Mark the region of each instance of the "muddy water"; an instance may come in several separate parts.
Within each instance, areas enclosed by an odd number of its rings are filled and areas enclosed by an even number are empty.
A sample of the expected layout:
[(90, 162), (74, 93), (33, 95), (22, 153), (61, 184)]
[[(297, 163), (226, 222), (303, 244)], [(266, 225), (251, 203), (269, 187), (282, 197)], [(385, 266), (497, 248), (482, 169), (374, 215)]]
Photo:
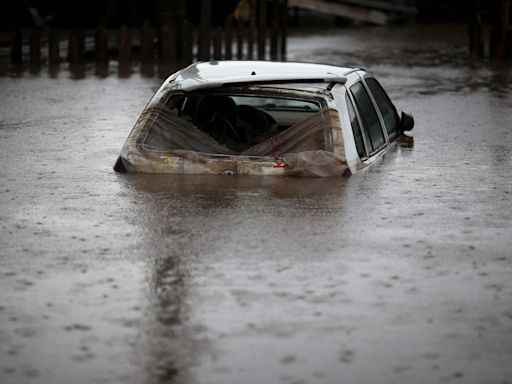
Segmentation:
[(466, 60), (463, 28), (418, 26), (391, 29), (329, 30), (307, 35), (297, 32), (290, 40), (290, 59), (364, 66), (378, 75), (400, 108), (411, 111), (417, 120), (412, 143), (398, 145), (370, 170), (347, 178), (315, 179), (149, 175), (118, 175), (111, 167), (131, 127), (160, 80), (140, 77), (100, 79), (91, 74), (77, 80), (65, 70), (52, 79), (44, 73), (0, 78), (0, 189), (0, 379), (1, 383), (384, 383), (482, 382), (509, 383), (512, 376), (512, 204), (512, 92), (510, 67)]

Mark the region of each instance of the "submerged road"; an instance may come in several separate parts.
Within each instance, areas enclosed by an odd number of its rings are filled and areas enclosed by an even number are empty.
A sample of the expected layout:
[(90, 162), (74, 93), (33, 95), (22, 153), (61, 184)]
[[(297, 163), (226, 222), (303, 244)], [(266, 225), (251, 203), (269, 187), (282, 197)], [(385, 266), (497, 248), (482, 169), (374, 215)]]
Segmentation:
[(0, 78), (0, 383), (185, 383), (328, 383), (512, 383), (512, 69), (508, 66), (467, 60), (464, 27), (413, 27), (344, 29), (319, 31), (314, 35), (296, 32), (289, 40), (289, 59), (362, 66), (376, 73), (398, 106), (415, 114), (414, 143), (398, 145), (368, 171), (345, 178), (318, 179), (114, 174), (111, 168), (136, 118), (158, 86), (160, 80), (141, 76), (73, 79), (64, 71), (52, 80), (45, 74)]

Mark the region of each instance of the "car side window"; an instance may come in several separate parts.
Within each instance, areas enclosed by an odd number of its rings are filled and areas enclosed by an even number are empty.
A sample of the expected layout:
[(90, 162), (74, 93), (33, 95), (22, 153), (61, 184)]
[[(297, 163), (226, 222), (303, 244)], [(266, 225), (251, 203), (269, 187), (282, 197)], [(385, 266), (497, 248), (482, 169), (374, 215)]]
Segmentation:
[(346, 102), (353, 132), (357, 152), (360, 158), (366, 158), (366, 153), (363, 138), (358, 119), (353, 107), (352, 102), (347, 93), (346, 98)]
[(389, 139), (392, 140), (397, 136), (398, 130), (398, 115), (396, 109), (392, 103), (390, 99), (382, 87), (377, 80), (371, 78), (366, 80), (368, 87), (373, 95), (385, 124)]
[(350, 89), (353, 96), (362, 121), (363, 127), (369, 134), (371, 148), (371, 152), (375, 152), (385, 144), (385, 140), (381, 125), (376, 111), (372, 102), (366, 90), (361, 82), (357, 82)]

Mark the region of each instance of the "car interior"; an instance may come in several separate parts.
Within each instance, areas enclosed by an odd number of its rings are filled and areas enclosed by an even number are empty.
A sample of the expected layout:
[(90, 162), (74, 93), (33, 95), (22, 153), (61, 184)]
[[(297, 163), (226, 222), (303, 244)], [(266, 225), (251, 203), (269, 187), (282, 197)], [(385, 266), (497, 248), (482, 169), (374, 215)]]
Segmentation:
[[(233, 153), (239, 154), (284, 132), (288, 132), (294, 127), (314, 115), (321, 114), (321, 107), (318, 101), (280, 98), (274, 96), (232, 95), (209, 93), (195, 93), (184, 95), (175, 95), (169, 98), (166, 103), (159, 106), (158, 115), (151, 118), (152, 126), (144, 144), (157, 145), (163, 145), (165, 140), (176, 143), (173, 139), (171, 131), (177, 129), (181, 124), (181, 134), (185, 135), (201, 133), (199, 139), (216, 147), (209, 150)], [(177, 148), (188, 148), (190, 145), (178, 145)], [(189, 141), (199, 137), (190, 137)], [(158, 132), (160, 129), (167, 132)]]

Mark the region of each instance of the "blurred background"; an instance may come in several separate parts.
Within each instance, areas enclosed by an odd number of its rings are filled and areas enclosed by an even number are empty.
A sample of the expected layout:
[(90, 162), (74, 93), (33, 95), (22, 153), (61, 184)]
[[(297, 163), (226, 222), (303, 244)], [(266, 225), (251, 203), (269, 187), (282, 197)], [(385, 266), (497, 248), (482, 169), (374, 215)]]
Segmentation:
[(127, 0), (92, 1), (85, 3), (62, 3), (55, 1), (25, 1), (10, 3), (8, 12), (1, 12), (0, 55), (4, 70), (9, 65), (50, 66), (54, 68), (64, 61), (74, 65), (76, 69), (86, 63), (96, 63), (98, 74), (108, 74), (108, 61), (119, 62), (121, 74), (130, 74), (134, 67), (150, 75), (158, 68), (157, 74), (163, 76), (178, 68), (198, 60), (262, 59), (285, 60), (287, 53), (287, 37), (295, 31), (321, 27), (356, 28), (371, 25), (389, 26), (418, 23), (459, 23), (467, 26), (467, 51), (471, 56), (503, 59), (511, 56), (512, 46), (510, 23), (510, 0), (479, 1), (443, 0), (191, 0), (153, 0), (149, 1)]

